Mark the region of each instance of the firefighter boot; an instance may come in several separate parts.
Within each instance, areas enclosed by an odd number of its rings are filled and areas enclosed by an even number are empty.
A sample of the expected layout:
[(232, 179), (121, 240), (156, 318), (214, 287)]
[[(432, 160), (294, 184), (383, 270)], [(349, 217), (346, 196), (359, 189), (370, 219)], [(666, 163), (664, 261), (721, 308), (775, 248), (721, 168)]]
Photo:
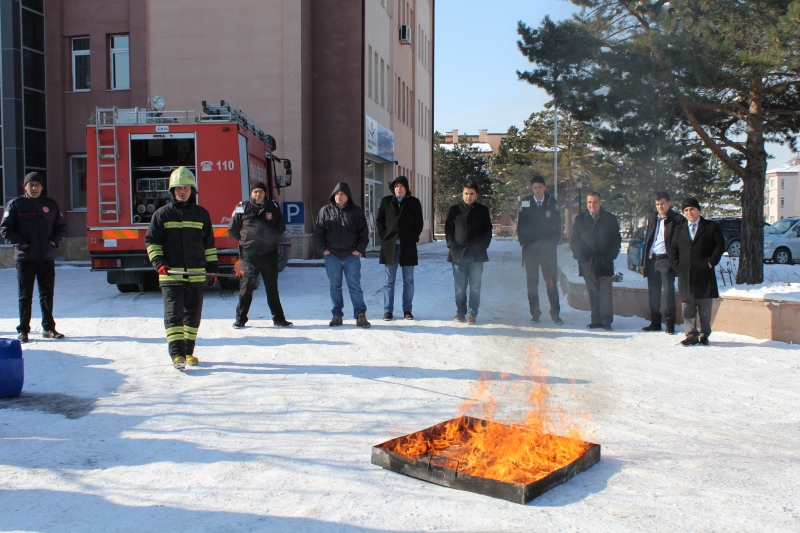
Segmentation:
[(172, 358), (174, 368), (178, 370), (184, 370), (185, 368), (185, 364), (186, 362), (185, 357), (181, 356), (176, 356)]
[(194, 366), (198, 366), (199, 362), (198, 358), (197, 358), (191, 354), (187, 354), (185, 357), (185, 361), (187, 365)]

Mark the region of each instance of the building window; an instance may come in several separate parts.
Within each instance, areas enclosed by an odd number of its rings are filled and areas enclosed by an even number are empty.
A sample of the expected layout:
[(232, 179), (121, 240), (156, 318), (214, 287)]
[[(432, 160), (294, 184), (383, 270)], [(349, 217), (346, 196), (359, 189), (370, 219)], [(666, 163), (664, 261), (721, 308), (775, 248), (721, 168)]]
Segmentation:
[(775, 199), (776, 198), (772, 197), (770, 199), (770, 205), (774, 205), (775, 203)]
[(770, 182), (770, 188), (774, 188), (775, 186), (775, 179), (771, 179)]
[(368, 71), (367, 76), (367, 92), (368, 96), (372, 97), (373, 91), (372, 86), (373, 88), (373, 80), (372, 47), (368, 45), (367, 63), (367, 67)]
[(110, 60), (111, 90), (123, 90), (130, 89), (130, 69), (129, 46), (129, 35), (116, 35), (110, 37)]
[(71, 210), (86, 210), (86, 169), (87, 159), (86, 155), (74, 155), (70, 157), (70, 178), (71, 200)]
[(775, 221), (775, 216), (770, 216), (770, 223), (774, 223)]
[(783, 197), (781, 197), (780, 203), (780, 207), (783, 208), (785, 207), (785, 198)]
[(88, 37), (72, 38), (72, 65), (73, 91), (90, 91), (90, 62), (89, 41)]
[(785, 181), (786, 181), (785, 179), (781, 179), (781, 189), (785, 189)]

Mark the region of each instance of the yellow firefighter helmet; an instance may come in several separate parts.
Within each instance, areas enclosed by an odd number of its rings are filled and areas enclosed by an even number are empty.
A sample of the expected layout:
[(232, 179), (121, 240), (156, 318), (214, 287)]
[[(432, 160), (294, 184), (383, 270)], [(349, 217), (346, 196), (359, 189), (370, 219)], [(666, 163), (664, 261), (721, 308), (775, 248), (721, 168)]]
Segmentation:
[(171, 173), (169, 183), (169, 191), (171, 192), (175, 187), (184, 186), (189, 186), (193, 188), (197, 191), (197, 184), (195, 176), (189, 169), (184, 166), (180, 166)]

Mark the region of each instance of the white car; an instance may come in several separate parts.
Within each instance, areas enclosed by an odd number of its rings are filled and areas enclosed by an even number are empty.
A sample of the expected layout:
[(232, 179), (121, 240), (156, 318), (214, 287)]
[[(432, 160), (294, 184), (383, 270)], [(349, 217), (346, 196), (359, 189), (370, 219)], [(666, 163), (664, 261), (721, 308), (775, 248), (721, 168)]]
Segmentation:
[(764, 239), (764, 259), (773, 261), (780, 264), (791, 264), (796, 260), (800, 260), (800, 217), (792, 217), (777, 221), (765, 230)]

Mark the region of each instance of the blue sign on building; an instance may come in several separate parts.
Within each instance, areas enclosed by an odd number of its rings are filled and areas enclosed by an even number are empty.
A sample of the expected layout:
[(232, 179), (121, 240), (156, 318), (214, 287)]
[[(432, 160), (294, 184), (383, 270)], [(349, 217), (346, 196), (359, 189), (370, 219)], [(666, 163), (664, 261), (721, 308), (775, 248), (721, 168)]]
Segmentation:
[(282, 205), (283, 215), (287, 225), (301, 224), (305, 224), (304, 202), (300, 201), (293, 202), (291, 201), (284, 201)]

